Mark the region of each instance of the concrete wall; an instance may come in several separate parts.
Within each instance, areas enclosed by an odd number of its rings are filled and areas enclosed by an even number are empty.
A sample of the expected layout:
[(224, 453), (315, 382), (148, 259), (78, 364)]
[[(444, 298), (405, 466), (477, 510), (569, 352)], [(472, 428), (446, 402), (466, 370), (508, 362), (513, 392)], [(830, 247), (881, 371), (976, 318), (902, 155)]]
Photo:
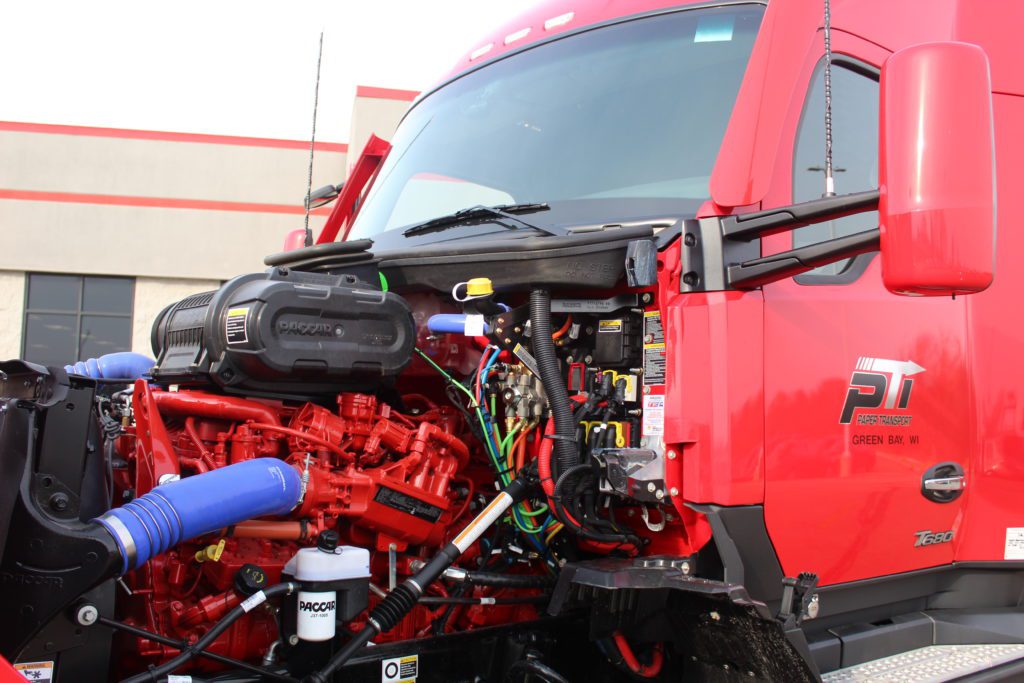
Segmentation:
[[(14, 200), (0, 201), (0, 268), (32, 271), (196, 279), (227, 279), (235, 275), (264, 268), (263, 259), (268, 254), (280, 251), (289, 230), (303, 227), (303, 215), (252, 212), (122, 206)], [(322, 216), (313, 216), (310, 224), (318, 231), (326, 218)]]
[(0, 270), (0, 360), (5, 360), (21, 357), (21, 346), (25, 291), (25, 272)]
[(397, 126), (418, 93), (412, 91), (385, 89), (360, 86), (357, 90), (351, 121), (347, 161), (349, 171), (357, 160), (371, 134), (390, 140)]
[[(0, 121), (0, 275), (0, 360), (21, 355), (26, 272), (129, 276), (135, 278), (132, 349), (151, 354), (149, 336), (153, 318), (164, 306), (190, 294), (218, 287), (220, 282), (243, 273), (264, 270), (263, 257), (281, 250), (288, 232), (303, 227), (309, 152), (308, 142)], [(356, 157), (371, 133), (389, 139), (415, 92), (361, 86), (353, 103), (352, 131), (358, 146), (351, 158)], [(334, 142), (317, 142), (312, 189), (343, 181), (347, 173), (348, 145)], [(331, 206), (314, 211), (309, 223), (319, 233)]]

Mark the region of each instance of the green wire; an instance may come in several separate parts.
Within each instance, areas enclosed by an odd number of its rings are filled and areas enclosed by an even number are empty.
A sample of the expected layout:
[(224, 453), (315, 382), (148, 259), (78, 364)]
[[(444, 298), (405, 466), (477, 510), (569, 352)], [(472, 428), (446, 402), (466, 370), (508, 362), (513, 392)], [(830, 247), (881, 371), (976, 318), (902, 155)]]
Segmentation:
[[(505, 487), (512, 481), (503, 462), (500, 458), (501, 454), (493, 451), (491, 439), (488, 433), (488, 428), (482, 412), (474, 394), (431, 359), (427, 354), (417, 347), (413, 350), (448, 381), (447, 382), (460, 390), (469, 397), (470, 407), (474, 409), (483, 433), (485, 449), (495, 468), (500, 481)], [(527, 526), (520, 522), (517, 515), (510, 515), (515, 526), (525, 533), (535, 535), (543, 532), (543, 527)], [(545, 505), (541, 510), (528, 513), (520, 509), (519, 514), (530, 517), (536, 516), (548, 510)], [(502, 444), (507, 444), (520, 426), (516, 426), (503, 440)]]

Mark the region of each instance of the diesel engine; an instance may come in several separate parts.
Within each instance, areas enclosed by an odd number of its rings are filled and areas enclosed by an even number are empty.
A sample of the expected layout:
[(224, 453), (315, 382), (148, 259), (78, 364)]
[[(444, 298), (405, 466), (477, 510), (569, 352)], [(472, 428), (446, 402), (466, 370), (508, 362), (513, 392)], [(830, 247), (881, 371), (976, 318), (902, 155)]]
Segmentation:
[[(543, 667), (542, 657), (557, 657), (551, 619), (571, 619), (576, 588), (558, 597), (565, 610), (550, 607), (562, 568), (593, 557), (627, 561), (663, 554), (687, 557), (708, 535), (698, 518), (683, 518), (668, 504), (658, 410), (665, 380), (664, 340), (653, 290), (595, 296), (553, 296), (546, 288), (497, 293), (485, 277), (459, 283), (450, 296), (411, 288), (399, 295), (374, 271), (323, 273), (282, 267), (240, 277), (167, 306), (152, 326), (154, 361), (119, 353), (63, 369), (4, 363), (5, 443), (37, 435), (25, 451), (27, 478), (8, 533), (37, 538), (34, 573), (25, 569), (29, 556), (8, 552), (2, 561), (6, 578), (24, 583), (20, 616), (0, 632), (6, 653), (45, 657), (47, 646), (62, 652), (62, 665), (101, 665), (128, 681), (156, 681), (186, 670), (198, 680), (328, 680), (343, 664), (354, 680), (381, 680), (358, 666), (366, 645), (396, 653), (393, 680), (416, 680), (422, 647), (408, 645), (522, 623), (508, 652), (486, 651), (494, 672)], [(638, 644), (636, 655), (613, 622), (597, 642), (622, 671), (660, 671), (661, 644)], [(71, 485), (45, 467), (62, 459), (77, 468)], [(61, 639), (70, 633), (95, 654), (81, 657)], [(459, 680), (455, 668), (434, 664), (435, 680)], [(76, 573), (55, 581), (69, 565)]]

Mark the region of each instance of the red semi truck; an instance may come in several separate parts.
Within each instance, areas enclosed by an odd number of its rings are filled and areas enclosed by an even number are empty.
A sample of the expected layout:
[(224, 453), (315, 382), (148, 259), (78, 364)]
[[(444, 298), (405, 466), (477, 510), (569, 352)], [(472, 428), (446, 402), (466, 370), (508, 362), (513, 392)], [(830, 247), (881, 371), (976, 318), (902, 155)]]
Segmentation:
[(1024, 675), (1024, 425), (1020, 326), (1014, 319), (1022, 214), (1014, 195), (1024, 145), (1023, 7), (1016, 3), (775, 0), (771, 2), (639, 0), (547, 2), (485, 38), (442, 83), (416, 100), (389, 144), (373, 137), (336, 195), (334, 210), (314, 244), (267, 257), (268, 268), (168, 306), (153, 328), (154, 361), (108, 357), (64, 369), (1, 363), (3, 469), (0, 652), (23, 668), (61, 680), (161, 680), (186, 670), (197, 680), (480, 681), (652, 680), (775, 681), (1015, 680)]

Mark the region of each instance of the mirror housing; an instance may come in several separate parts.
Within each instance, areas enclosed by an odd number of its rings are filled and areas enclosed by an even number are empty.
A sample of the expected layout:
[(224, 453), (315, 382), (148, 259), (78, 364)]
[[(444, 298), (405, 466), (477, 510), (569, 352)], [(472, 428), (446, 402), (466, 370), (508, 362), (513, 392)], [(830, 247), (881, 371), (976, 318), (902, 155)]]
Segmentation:
[(993, 280), (995, 248), (995, 177), (991, 87), (987, 55), (979, 46), (955, 42), (937, 42), (908, 47), (891, 55), (881, 69), (879, 187), (880, 245), (884, 285), (895, 294), (936, 296), (974, 293), (986, 289)]

